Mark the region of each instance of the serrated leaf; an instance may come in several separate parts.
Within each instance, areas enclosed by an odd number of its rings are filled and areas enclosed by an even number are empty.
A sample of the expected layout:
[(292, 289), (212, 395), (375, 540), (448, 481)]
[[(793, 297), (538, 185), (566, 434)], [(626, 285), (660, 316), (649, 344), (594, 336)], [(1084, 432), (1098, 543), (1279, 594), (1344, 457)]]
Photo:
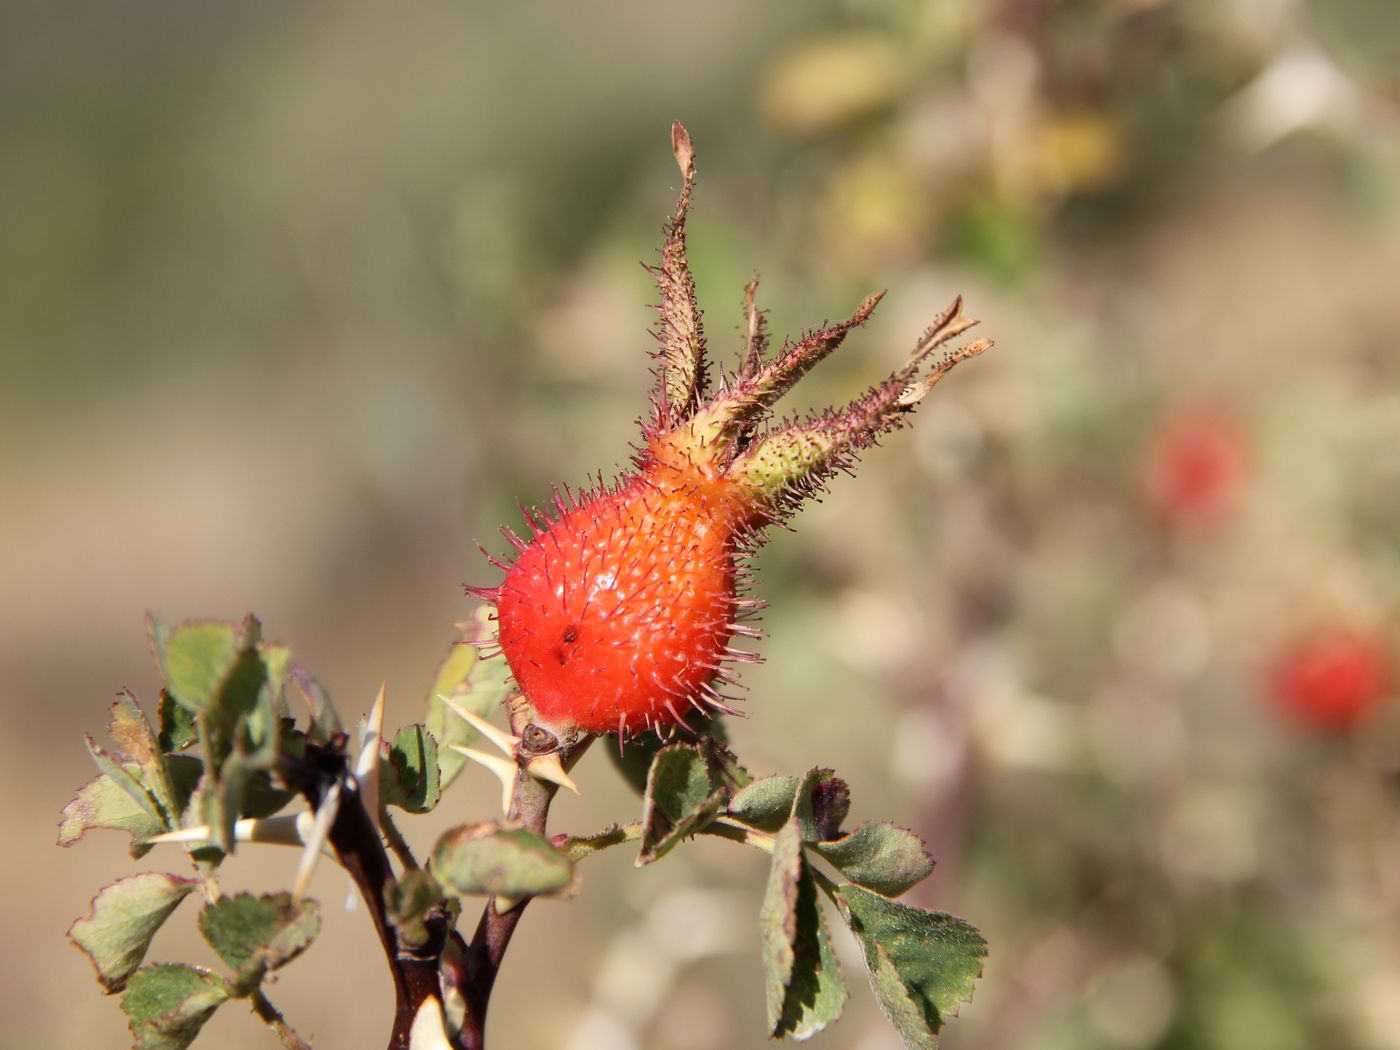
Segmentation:
[(804, 842), (813, 843), (839, 837), (841, 826), (849, 813), (850, 800), (848, 785), (830, 769), (814, 768), (806, 774), (800, 784), (794, 801), (793, 816), (801, 825)]
[(131, 853), (134, 858), (144, 855), (152, 847), (141, 844), (143, 840), (166, 830), (152, 809), (137, 802), (127, 790), (106, 774), (102, 774), (82, 787), (74, 798), (63, 808), (57, 845), (68, 847), (80, 841), (89, 830), (104, 829), (127, 831), (132, 837)]
[(934, 862), (925, 850), (922, 840), (912, 832), (888, 822), (865, 822), (845, 837), (815, 844), (816, 851), (841, 871), (849, 881), (889, 897), (898, 897), (933, 872)]
[(184, 751), (196, 741), (197, 737), (194, 714), (186, 707), (174, 700), (168, 690), (161, 690), (158, 706), (159, 736), (158, 741), (161, 751), (167, 753)]
[(198, 881), (162, 872), (146, 872), (121, 879), (103, 888), (92, 901), (88, 914), (75, 921), (67, 932), (70, 938), (91, 960), (99, 981), (109, 994), (121, 990), (140, 965), (155, 933), (183, 899), (199, 885)]
[(508, 897), (520, 897), (559, 893), (571, 888), (574, 881), (573, 862), (546, 839), (526, 829), (489, 821), (464, 825), (450, 830), (439, 839), (433, 851), (432, 872), (442, 885), (456, 894), (496, 894)]
[(725, 787), (713, 785), (707, 760), (698, 747), (687, 745), (671, 745), (658, 751), (652, 763), (644, 798), (640, 854), (637, 862), (640, 867), (661, 858), (684, 838), (697, 832), (712, 822), (723, 807), (728, 792)]
[(797, 777), (777, 775), (761, 778), (753, 781), (735, 793), (726, 810), (727, 815), (756, 829), (771, 833), (779, 831), (790, 819), (799, 785)]
[(449, 651), (440, 668), (428, 700), (428, 711), (425, 726), (438, 742), (441, 788), (445, 789), (460, 773), (468, 759), (452, 749), (451, 745), (474, 746), (481, 734), (449, 708), (440, 698), (444, 694), (474, 713), (488, 718), (509, 694), (509, 668), (504, 659), (481, 659), (473, 643), (492, 638), (495, 629), (489, 618), (489, 610), (482, 608), (470, 620), (458, 625), (462, 631), (462, 637)]
[(585, 836), (556, 836), (553, 841), (556, 848), (576, 862), (603, 850), (632, 841), (640, 837), (641, 831), (641, 823), (633, 823), (625, 826), (614, 824), (594, 834)]
[(760, 931), (770, 1037), (807, 1039), (838, 1018), (848, 996), (819, 903), (815, 882), (804, 858), (800, 826), (794, 821), (784, 826), (775, 836), (772, 865), (760, 915)]
[(199, 927), (205, 939), (235, 975), (233, 995), (246, 995), (255, 990), (265, 974), (289, 962), (308, 947), (320, 930), (319, 905), (312, 899), (298, 900), (286, 892), (259, 896), (248, 893), (223, 898), (206, 906), (199, 916)]
[(439, 765), (439, 752), (436, 739), (420, 725), (411, 725), (398, 731), (389, 746), (388, 761), (381, 768), (381, 789), (383, 801), (413, 813), (426, 813), (436, 807), (441, 797), (441, 785)]
[(208, 971), (180, 964), (156, 964), (137, 971), (129, 981), (121, 1003), (134, 1039), (133, 1050), (183, 1050), (188, 1047), (217, 1007), (230, 997), (230, 989), (224, 979)]
[(831, 890), (832, 896), (863, 949), (872, 986), (882, 1010), (910, 1048), (935, 1048), (935, 1035), (948, 1017), (954, 1016), (959, 1005), (971, 996), (975, 979), (981, 975), (987, 945), (975, 928), (955, 916), (913, 908), (855, 885), (841, 884)]

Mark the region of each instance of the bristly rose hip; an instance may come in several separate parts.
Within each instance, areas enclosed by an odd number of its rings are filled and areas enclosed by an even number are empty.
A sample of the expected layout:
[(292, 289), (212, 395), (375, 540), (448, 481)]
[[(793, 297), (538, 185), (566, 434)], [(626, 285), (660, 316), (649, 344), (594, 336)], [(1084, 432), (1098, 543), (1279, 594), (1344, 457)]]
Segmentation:
[(939, 350), (977, 322), (963, 316), (958, 298), (923, 333), (903, 367), (844, 407), (774, 422), (773, 406), (787, 390), (869, 318), (884, 293), (868, 296), (848, 320), (811, 331), (770, 357), (764, 318), (754, 307), (755, 280), (746, 289), (747, 340), (738, 369), (710, 381), (701, 317), (686, 257), (685, 225), (696, 173), (690, 137), (677, 122), (672, 129), (673, 148), (685, 182), (654, 273), (661, 295), (654, 402), (630, 471), (588, 491), (556, 490), (549, 510), (525, 510), (529, 538), (502, 530), (518, 553), (510, 564), (491, 559), (506, 573), (498, 587), (468, 587), (471, 594), (496, 604), (499, 646), (538, 723), (562, 741), (589, 734), (618, 733), (624, 739), (646, 728), (664, 732), (681, 723), (691, 709), (732, 711), (725, 687), (734, 682), (733, 664), (758, 658), (733, 644), (735, 636), (759, 635), (745, 620), (762, 604), (747, 592), (743, 561), (765, 540), (768, 526), (781, 521), (883, 433), (896, 429), (950, 368), (990, 347), (983, 339), (940, 354)]

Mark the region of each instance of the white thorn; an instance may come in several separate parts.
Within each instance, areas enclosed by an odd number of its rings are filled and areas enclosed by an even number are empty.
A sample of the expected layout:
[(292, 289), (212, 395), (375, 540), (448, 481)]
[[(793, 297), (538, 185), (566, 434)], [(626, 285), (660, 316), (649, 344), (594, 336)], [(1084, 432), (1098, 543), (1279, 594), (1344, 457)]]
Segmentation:
[(435, 996), (429, 995), (422, 1003), (410, 1028), (408, 1050), (452, 1050), (452, 1045), (446, 1034), (442, 1005)]
[(558, 751), (531, 759), (526, 765), (527, 771), (536, 779), (550, 782), (570, 790), (577, 795), (581, 795), (580, 789), (564, 769)]
[[(266, 818), (244, 818), (236, 821), (233, 828), (233, 837), (236, 842), (299, 846), (305, 845), (313, 822), (313, 815), (309, 810), (293, 815), (289, 814)], [(159, 834), (143, 840), (148, 844), (186, 843), (209, 843), (214, 837), (212, 830), (207, 824)]]
[(380, 823), (379, 804), (379, 786), (386, 690), (386, 685), (382, 682), (365, 726), (361, 749), (355, 770), (361, 801), (376, 829)]
[(503, 915), (512, 910), (520, 904), (523, 898), (516, 896), (508, 896), (497, 894), (495, 897), (495, 910), (497, 915)]
[(508, 759), (460, 745), (450, 745), (451, 749), (461, 754), (486, 768), (501, 781), (503, 790), (502, 799), (502, 808), (504, 812), (509, 810), (517, 769), (516, 764)]
[(439, 694), (439, 698), (455, 713), (504, 752), (512, 757), (516, 755), (520, 742), (519, 738), (497, 727), (450, 696)]
[(328, 842), (330, 830), (338, 813), (341, 793), (341, 782), (337, 780), (331, 784), (314, 815), (313, 821), (305, 840), (305, 847), (299, 864), (293, 891), (293, 899), (300, 900), (306, 894), (317, 863)]

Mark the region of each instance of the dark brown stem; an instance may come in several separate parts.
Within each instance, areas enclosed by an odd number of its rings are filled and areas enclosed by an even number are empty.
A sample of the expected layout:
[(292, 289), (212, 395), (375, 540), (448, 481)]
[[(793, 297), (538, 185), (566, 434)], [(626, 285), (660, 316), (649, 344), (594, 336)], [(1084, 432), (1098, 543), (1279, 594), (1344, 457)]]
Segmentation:
[(445, 917), (429, 925), (431, 935), (427, 944), (409, 953), (400, 947), (397, 929), (388, 914), (385, 895), (395, 882), (381, 835), (353, 787), (342, 746), (323, 749), (307, 748), (307, 764), (287, 773), (286, 780), (297, 788), (314, 808), (319, 806), (325, 786), (338, 779), (346, 787), (339, 810), (329, 832), (329, 841), (341, 866), (351, 877), (367, 907), (391, 971), (396, 996), (395, 1019), (387, 1050), (408, 1050), (412, 1025), (422, 1005), (430, 998), (442, 1002), (437, 966), (448, 936)]

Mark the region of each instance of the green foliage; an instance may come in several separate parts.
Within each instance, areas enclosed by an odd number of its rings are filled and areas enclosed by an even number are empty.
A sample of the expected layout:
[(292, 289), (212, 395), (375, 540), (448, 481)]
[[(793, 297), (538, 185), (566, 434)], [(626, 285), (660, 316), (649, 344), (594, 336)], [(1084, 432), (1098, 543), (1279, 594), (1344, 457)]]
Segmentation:
[(759, 919), (770, 1036), (806, 1039), (839, 1017), (847, 998), (845, 983), (831, 945), (827, 927), (819, 905), (814, 879), (807, 865), (798, 823), (789, 821), (774, 839), (772, 866)]
[(571, 889), (574, 883), (573, 862), (543, 837), (531, 831), (493, 821), (465, 825), (450, 830), (439, 839), (432, 856), (432, 873), (450, 891), (457, 894), (490, 894), (514, 898), (558, 893)]
[(871, 983), (882, 1009), (910, 1047), (934, 1047), (934, 1036), (962, 1001), (970, 997), (974, 980), (981, 975), (987, 944), (974, 928), (957, 917), (913, 908), (852, 884), (833, 887), (830, 894), (863, 947)]
[(897, 897), (931, 874), (935, 864), (925, 851), (922, 840), (911, 832), (887, 822), (866, 822), (844, 837), (814, 844), (814, 848), (822, 857), (832, 863), (851, 882), (889, 897)]
[(93, 900), (88, 914), (74, 922), (69, 931), (70, 938), (92, 961), (99, 981), (109, 993), (121, 990), (143, 961), (153, 936), (184, 898), (198, 887), (198, 881), (160, 872), (147, 872), (121, 879), (103, 888)]
[(775, 832), (784, 826), (790, 818), (800, 781), (794, 776), (775, 775), (755, 780), (737, 792), (731, 800), (726, 811), (729, 816), (749, 826), (762, 831)]
[[(237, 820), (275, 815), (296, 793), (316, 797), (337, 780), (296, 781), (319, 770), (351, 770), (342, 723), (324, 688), (290, 661), (286, 648), (264, 643), (255, 618), (238, 625), (201, 621), (172, 627), (150, 620), (151, 639), (164, 680), (154, 729), (133, 697), (122, 694), (111, 707), (110, 749), (88, 742), (99, 773), (64, 810), (59, 842), (70, 846), (95, 827), (125, 830), (139, 855), (159, 833), (194, 828), (211, 844), (194, 852), (198, 879), (151, 871), (121, 879), (102, 889), (69, 932), (107, 992), (120, 992), (137, 1050), (180, 1050), (192, 1041), (214, 1010), (227, 999), (249, 998), (264, 1021), (283, 1024), (261, 990), (267, 975), (305, 952), (320, 931), (320, 907), (291, 893), (219, 895), (212, 879), (235, 834), (288, 836), (292, 823), (237, 825)], [(494, 895), (498, 916), (533, 896), (570, 894), (578, 887), (576, 864), (602, 850), (637, 841), (639, 865), (653, 863), (696, 835), (756, 846), (772, 856), (759, 922), (769, 1035), (806, 1039), (839, 1019), (848, 995), (820, 899), (830, 897), (862, 946), (876, 998), (909, 1047), (932, 1047), (936, 1031), (969, 993), (986, 951), (981, 937), (963, 921), (891, 900), (926, 878), (934, 865), (917, 836), (888, 822), (868, 821), (845, 833), (850, 789), (831, 769), (753, 779), (720, 738), (702, 737), (672, 744), (650, 738), (630, 744), (621, 773), (641, 788), (641, 819), (586, 835), (546, 836), (518, 822), (484, 821), (454, 827), (438, 839), (426, 869), (407, 859), (398, 875), (370, 888), (381, 933), (399, 958), (448, 951), (460, 971), (473, 956), (441, 932), (457, 922), (463, 895)], [(439, 671), (425, 723), (408, 725), (380, 746), (378, 797), (383, 804), (416, 814), (433, 810), (456, 771), (445, 743), (474, 743), (479, 732), (451, 711), (439, 695), (484, 714), (498, 706), (506, 688), (498, 664), (482, 662), (470, 645), (458, 645)], [(142, 965), (156, 932), (203, 879), (212, 899), (198, 915), (199, 930), (229, 972), (225, 976), (185, 964)], [(300, 729), (283, 699), (287, 685), (301, 697), (306, 712)], [(342, 792), (340, 806), (357, 806), (370, 792)], [(351, 826), (370, 828), (381, 814), (362, 811)], [(392, 824), (383, 825), (398, 851), (408, 851)], [(487, 623), (479, 618), (463, 630), (477, 639)], [(460, 1019), (464, 999), (445, 995)]]
[(59, 846), (72, 846), (82, 839), (88, 830), (101, 829), (127, 831), (132, 837), (131, 853), (133, 857), (140, 857), (150, 849), (142, 841), (166, 829), (151, 807), (143, 802), (128, 786), (130, 778), (123, 773), (119, 775), (104, 773), (82, 787), (74, 799), (63, 809), (58, 840)]
[(134, 1041), (134, 1050), (181, 1050), (191, 1044), (215, 1009), (231, 996), (231, 990), (224, 979), (209, 971), (181, 964), (156, 964), (138, 971), (131, 979), (122, 1000), (122, 1009), (126, 1013)]
[(295, 900), (288, 892), (259, 896), (245, 893), (221, 899), (208, 905), (200, 914), (199, 925), (204, 938), (234, 974), (232, 996), (249, 995), (261, 982), (266, 974), (289, 962), (307, 948), (320, 930), (319, 906), (313, 900)]
[(399, 945), (417, 950), (427, 944), (430, 936), (425, 920), (429, 912), (441, 904), (444, 894), (442, 886), (432, 874), (422, 868), (406, 870), (386, 894), (386, 904), (389, 915), (398, 931)]
[(637, 862), (639, 866), (650, 863), (664, 856), (682, 840), (709, 825), (723, 806), (728, 790), (723, 785), (717, 786), (706, 757), (698, 748), (687, 745), (671, 745), (656, 752), (647, 780), (642, 820), (641, 852)]
[(426, 813), (435, 808), (441, 797), (440, 753), (436, 739), (419, 724), (400, 729), (389, 746), (388, 764), (383, 771), (381, 782), (382, 801), (413, 813)]

